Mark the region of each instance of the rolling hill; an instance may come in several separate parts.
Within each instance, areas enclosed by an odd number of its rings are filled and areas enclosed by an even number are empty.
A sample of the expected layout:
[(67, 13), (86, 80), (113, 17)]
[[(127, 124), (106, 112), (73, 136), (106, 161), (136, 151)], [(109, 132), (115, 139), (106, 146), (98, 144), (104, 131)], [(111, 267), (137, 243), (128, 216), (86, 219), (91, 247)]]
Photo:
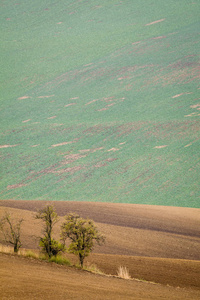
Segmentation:
[[(106, 238), (104, 246), (95, 246), (94, 251), (85, 261), (85, 265), (95, 264), (105, 275), (99, 275), (90, 273), (70, 267), (62, 266), (35, 259), (30, 259), (9, 254), (0, 253), (1, 266), (0, 271), (1, 282), (0, 287), (0, 298), (5, 299), (56, 299), (94, 299), (181, 299), (199, 299), (200, 293), (200, 255), (199, 250), (200, 236), (199, 231), (200, 209), (128, 204), (66, 201), (51, 201), (59, 216), (59, 220), (54, 229), (54, 237), (59, 239), (60, 226), (63, 221), (64, 215), (74, 211), (84, 217), (88, 217), (94, 220), (96, 225)], [(36, 212), (49, 202), (31, 201), (2, 200), (0, 204), (0, 219), (7, 210), (15, 220), (23, 218), (21, 234), (22, 247), (38, 251), (38, 238), (41, 234), (43, 224), (34, 218)], [(116, 278), (118, 266), (127, 266), (132, 280), (124, 280)], [(72, 263), (77, 263), (77, 256), (66, 254)], [(2, 236), (0, 232), (0, 240), (2, 244)]]
[(199, 82), (199, 2), (186, 0), (181, 1), (109, 0), (68, 1), (36, 0), (31, 2), (7, 0), (1, 2), (1, 76), (1, 106), (0, 110), (1, 126), (1, 137), (0, 146), (2, 166), (1, 170), (0, 199), (31, 200), (61, 200), (150, 204), (199, 208), (199, 117), (200, 113)]

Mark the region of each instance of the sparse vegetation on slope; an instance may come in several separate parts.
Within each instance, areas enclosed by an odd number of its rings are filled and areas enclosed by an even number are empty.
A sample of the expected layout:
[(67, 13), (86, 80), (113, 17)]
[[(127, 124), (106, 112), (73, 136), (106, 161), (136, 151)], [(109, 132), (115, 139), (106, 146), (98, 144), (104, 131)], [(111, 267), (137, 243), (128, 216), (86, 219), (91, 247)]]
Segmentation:
[(118, 278), (119, 277), (125, 279), (131, 279), (131, 277), (129, 273), (129, 271), (126, 267), (120, 266), (117, 271)]
[[(23, 217), (24, 221), (21, 231), (21, 236), (24, 248), (18, 251), (19, 255), (6, 255), (1, 253), (1, 281), (3, 288), (0, 287), (0, 297), (19, 299), (45, 298), (54, 299), (79, 299), (84, 297), (88, 299), (131, 299), (140, 297), (142, 299), (158, 299), (162, 297), (168, 299), (199, 299), (200, 280), (198, 275), (200, 271), (199, 252), (199, 209), (171, 207), (134, 205), (128, 204), (119, 204), (57, 201), (52, 203), (58, 214), (59, 220), (54, 229), (55, 239), (59, 238), (60, 226), (64, 221), (64, 217), (70, 210), (94, 220), (99, 229), (106, 236), (106, 244), (101, 247), (96, 247), (94, 252), (85, 259), (83, 269), (78, 266), (76, 256), (68, 254), (51, 258), (52, 263), (47, 263), (48, 259), (39, 255), (38, 246), (38, 239), (33, 238), (40, 235), (42, 223), (34, 218), (36, 212), (42, 209), (49, 202), (35, 201), (0, 201), (0, 218), (8, 208), (16, 220)], [(117, 277), (117, 266), (122, 266), (129, 270), (131, 280), (122, 280)], [(13, 253), (13, 248), (6, 248), (6, 253)], [(49, 294), (49, 285), (52, 289)], [(72, 263), (70, 268), (68, 260)]]
[(136, 299), (153, 300), (162, 298), (167, 299), (178, 300), (191, 299), (195, 300), (199, 299), (199, 290), (177, 288), (144, 282), (139, 282), (132, 280), (122, 280), (118, 278), (97, 275), (86, 272), (80, 271), (74, 268), (49, 264), (36, 260), (25, 259), (18, 256), (4, 255), (0, 253), (1, 263), (1, 271), (3, 275), (1, 280), (0, 293), (2, 298), (23, 299), (32, 299), (36, 298), (43, 299), (76, 299), (85, 298), (90, 300), (95, 299), (117, 300), (124, 299)]

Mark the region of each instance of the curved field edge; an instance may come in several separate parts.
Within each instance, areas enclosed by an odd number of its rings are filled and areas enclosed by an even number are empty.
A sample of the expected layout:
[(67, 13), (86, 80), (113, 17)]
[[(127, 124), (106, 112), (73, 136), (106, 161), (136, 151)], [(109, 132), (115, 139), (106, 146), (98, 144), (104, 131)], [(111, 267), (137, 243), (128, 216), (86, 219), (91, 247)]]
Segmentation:
[[(62, 202), (20, 201), (0, 201), (0, 217), (7, 209), (15, 218), (23, 217), (25, 221), (22, 231), (22, 237), (23, 247), (31, 249), (38, 249), (38, 241), (34, 238), (41, 235), (42, 224), (33, 219), (35, 212), (49, 202), (54, 205), (59, 216), (60, 220), (55, 229), (55, 237), (59, 239), (59, 226), (63, 220), (63, 216), (71, 212), (75, 212), (84, 217), (92, 218), (99, 229), (106, 237), (106, 244), (101, 247), (95, 247), (94, 252), (85, 261), (86, 264), (94, 264), (106, 274), (116, 275), (119, 266), (123, 266), (128, 267), (131, 277), (177, 287), (196, 289), (200, 288), (199, 276), (200, 268), (199, 245), (200, 243), (198, 227), (200, 215), (199, 209), (137, 205), (79, 202), (81, 203), (66, 201)], [(70, 260), (75, 263), (79, 260), (74, 256), (70, 255)]]
[(10, 255), (0, 254), (1, 260), (1, 267), (0, 272), (2, 276), (0, 291), (1, 298), (10, 299), (8, 298), (17, 299), (34, 299), (36, 298), (43, 299), (68, 299), (96, 299), (149, 299), (160, 299), (161, 296), (164, 299), (198, 299), (199, 295), (199, 291), (183, 288), (177, 288), (143, 282), (124, 280), (83, 272), (70, 268), (54, 265), (56, 264), (50, 265), (46, 263)]

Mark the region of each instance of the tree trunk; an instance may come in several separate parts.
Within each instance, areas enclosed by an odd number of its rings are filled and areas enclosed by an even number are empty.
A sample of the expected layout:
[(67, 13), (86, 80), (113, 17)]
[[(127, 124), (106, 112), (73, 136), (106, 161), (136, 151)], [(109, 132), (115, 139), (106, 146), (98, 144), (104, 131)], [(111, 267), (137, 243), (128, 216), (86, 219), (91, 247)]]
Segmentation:
[(18, 250), (18, 245), (16, 244), (14, 244), (14, 252), (17, 253), (19, 249)]
[(81, 268), (83, 268), (83, 267), (84, 255), (83, 257), (80, 253), (79, 256), (79, 257)]

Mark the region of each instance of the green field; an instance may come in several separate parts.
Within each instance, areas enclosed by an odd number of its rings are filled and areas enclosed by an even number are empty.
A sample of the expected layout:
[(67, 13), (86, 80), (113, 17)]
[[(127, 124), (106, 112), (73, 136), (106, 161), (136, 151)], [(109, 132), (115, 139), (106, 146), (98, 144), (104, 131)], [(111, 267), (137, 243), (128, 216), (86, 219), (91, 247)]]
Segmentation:
[(23, 199), (119, 202), (179, 206), (200, 207), (199, 179), (200, 175), (199, 167), (200, 89), (199, 22), (200, 1), (182, 0), (172, 1), (156, 0), (87, 0), (62, 0), (24, 1), (2, 0), (0, 6), (1, 24), (0, 49), (1, 58), (0, 89), (1, 102), (0, 106), (1, 136), (0, 146), (1, 166), (0, 199)]

